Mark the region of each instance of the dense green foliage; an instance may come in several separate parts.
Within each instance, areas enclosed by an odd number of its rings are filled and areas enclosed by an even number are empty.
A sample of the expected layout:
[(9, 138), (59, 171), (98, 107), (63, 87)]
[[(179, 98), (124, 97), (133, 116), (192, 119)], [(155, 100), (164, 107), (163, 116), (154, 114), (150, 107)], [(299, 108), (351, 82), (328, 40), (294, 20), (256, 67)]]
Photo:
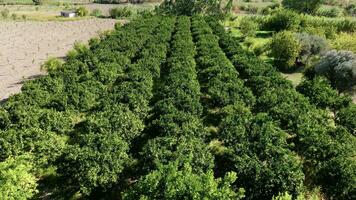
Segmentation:
[(351, 104), (351, 98), (347, 96), (340, 96), (338, 92), (332, 88), (328, 80), (322, 77), (317, 77), (312, 80), (305, 80), (300, 84), (298, 85), (297, 89), (300, 93), (309, 98), (309, 101), (314, 104), (318, 107), (323, 108), (329, 108), (333, 110), (338, 110)]
[(296, 13), (290, 10), (285, 9), (281, 9), (274, 12), (267, 18), (266, 19), (264, 26), (267, 30), (271, 30), (279, 32), (280, 31), (288, 30), (290, 31), (297, 30), (301, 22), (300, 16)]
[(356, 107), (355, 105), (351, 105), (349, 106), (344, 108), (340, 110), (337, 114), (337, 123), (344, 126), (349, 129), (349, 130), (352, 134), (356, 135)]
[(276, 66), (277, 66), (279, 70), (286, 71), (293, 69), (297, 60), (298, 56), (300, 55), (301, 49), (302, 48), (299, 42), (292, 32), (287, 31), (283, 31), (278, 33), (274, 35), (271, 42), (270, 43), (270, 56), (271, 56), (275, 59), (274, 62)]
[(321, 5), (323, 1), (324, 0), (283, 0), (282, 3), (285, 8), (287, 8), (295, 10), (299, 12), (310, 13), (314, 13)]
[(36, 177), (31, 173), (34, 167), (31, 161), (31, 156), (27, 155), (22, 155), (17, 157), (11, 157), (7, 158), (4, 162), (0, 162), (0, 198), (5, 200), (9, 200), (16, 199), (23, 200), (32, 198), (37, 191), (36, 187), (37, 185), (36, 181)]
[(251, 20), (247, 18), (243, 18), (240, 22), (240, 30), (242, 34), (246, 37), (249, 36), (255, 36), (256, 32), (258, 29), (258, 24)]
[[(225, 200), (248, 199), (296, 198), (315, 187), (321, 187), (321, 193), (331, 199), (355, 199), (355, 189), (355, 108), (348, 97), (339, 95), (326, 78), (313, 76), (303, 81), (296, 89), (274, 67), (262, 61), (241, 47), (238, 40), (229, 35), (215, 18), (176, 16), (147, 16), (138, 17), (125, 26), (117, 25), (114, 31), (91, 40), (88, 46), (76, 44), (74, 50), (69, 52), (65, 63), (52, 59), (43, 65), (49, 75), (25, 83), (20, 94), (10, 97), (0, 108), (0, 191), (1, 199), (25, 199), (45, 196), (49, 199), (67, 199), (74, 198), (89, 199), (217, 199)], [(307, 46), (307, 41), (320, 39), (303, 37), (305, 55), (320, 53), (322, 46)], [(300, 53), (293, 55), (294, 63)], [(293, 38), (297, 45), (301, 42)], [(285, 34), (281, 31), (276, 37)]]

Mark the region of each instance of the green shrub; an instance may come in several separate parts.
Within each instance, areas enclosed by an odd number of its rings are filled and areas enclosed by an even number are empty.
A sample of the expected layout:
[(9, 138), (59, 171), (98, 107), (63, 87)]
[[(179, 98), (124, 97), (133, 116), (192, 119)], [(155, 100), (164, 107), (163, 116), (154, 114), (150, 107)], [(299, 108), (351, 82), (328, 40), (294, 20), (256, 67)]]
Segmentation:
[(241, 19), (240, 24), (240, 30), (242, 34), (246, 37), (251, 37), (255, 36), (256, 32), (258, 29), (258, 24), (250, 19), (245, 17)]
[(76, 12), (77, 16), (82, 17), (87, 16), (89, 12), (85, 7), (80, 7), (76, 9)]
[(331, 43), (332, 47), (338, 50), (342, 50), (351, 51), (356, 54), (356, 33), (347, 33), (341, 32), (343, 33), (338, 34), (335, 38)]
[(269, 15), (270, 14), (274, 11), (281, 8), (281, 4), (279, 3), (273, 3), (273, 4), (266, 7), (262, 9), (261, 14), (265, 15)]
[(335, 111), (348, 106), (351, 102), (351, 98), (347, 96), (343, 96), (339, 95), (338, 91), (332, 88), (328, 80), (324, 77), (317, 77), (312, 80), (303, 80), (302, 82), (297, 88), (298, 91), (305, 96), (308, 97), (310, 102), (320, 108), (324, 109), (329, 108)]
[(124, 18), (130, 17), (133, 13), (130, 9), (126, 7), (122, 8), (118, 8), (119, 7), (115, 8), (111, 8), (109, 12), (111, 17), (115, 19)]
[(162, 166), (157, 170), (151, 172), (145, 176), (143, 176), (127, 191), (123, 193), (123, 200), (142, 199), (198, 199), (231, 200), (243, 199), (244, 190), (240, 189), (236, 192), (233, 190), (231, 185), (236, 181), (236, 173), (229, 173), (223, 178), (215, 179), (214, 174), (212, 171), (205, 173), (194, 173), (193, 169), (188, 163), (184, 166), (180, 167), (175, 163), (170, 163), (170, 164)]
[(336, 122), (341, 125), (345, 127), (355, 136), (356, 136), (356, 105), (353, 104), (349, 106), (342, 109), (337, 113), (336, 118)]
[(49, 58), (45, 63), (41, 65), (41, 70), (44, 70), (48, 72), (49, 73), (54, 72), (54, 71), (59, 69), (62, 65), (62, 61), (56, 58)]
[(6, 200), (19, 199), (30, 199), (38, 192), (36, 188), (37, 187), (36, 178), (32, 173), (34, 167), (31, 161), (32, 157), (28, 155), (23, 155), (15, 157), (11, 157), (0, 163), (0, 199)]
[(284, 9), (274, 12), (271, 16), (270, 15), (267, 19), (267, 21), (265, 25), (264, 26), (267, 30), (271, 30), (279, 32), (279, 31), (288, 30), (292, 31), (297, 30), (301, 22), (300, 17), (298, 14), (292, 11)]
[(296, 60), (300, 53), (301, 49), (299, 42), (293, 33), (288, 31), (283, 31), (285, 32), (281, 32), (274, 35), (270, 44), (270, 56), (271, 56), (275, 59), (274, 62), (276, 66), (279, 70), (286, 71), (288, 71), (294, 69)]
[(310, 14), (315, 12), (321, 5), (323, 1), (324, 0), (283, 0), (282, 3), (282, 5), (286, 8), (290, 9), (303, 13), (308, 13)]

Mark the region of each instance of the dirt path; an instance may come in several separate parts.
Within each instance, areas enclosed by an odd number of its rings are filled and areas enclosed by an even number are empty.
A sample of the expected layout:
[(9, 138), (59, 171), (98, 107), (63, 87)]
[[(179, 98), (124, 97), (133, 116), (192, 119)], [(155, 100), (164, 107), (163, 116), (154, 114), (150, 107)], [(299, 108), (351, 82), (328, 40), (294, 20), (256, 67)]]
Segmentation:
[(88, 19), (88, 20), (61, 22), (0, 22), (0, 101), (7, 98), (12, 94), (20, 92), (23, 80), (29, 79), (44, 73), (40, 71), (40, 65), (49, 57), (64, 57), (68, 51), (71, 50), (75, 41), (85, 42), (96, 35), (101, 31), (113, 29), (114, 25), (116, 21), (109, 19)]

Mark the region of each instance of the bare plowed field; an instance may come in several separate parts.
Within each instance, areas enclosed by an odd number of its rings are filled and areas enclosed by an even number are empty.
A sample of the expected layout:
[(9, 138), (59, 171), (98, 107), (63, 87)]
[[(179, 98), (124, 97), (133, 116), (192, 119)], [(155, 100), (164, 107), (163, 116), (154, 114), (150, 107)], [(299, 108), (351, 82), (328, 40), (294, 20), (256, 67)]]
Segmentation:
[(68, 51), (72, 49), (73, 45), (76, 41), (81, 42), (85, 42), (99, 33), (105, 30), (112, 30), (116, 21), (109, 19), (90, 19), (86, 20), (61, 22), (33, 22), (29, 21), (25, 22), (0, 22), (0, 100), (6, 99), (11, 95), (20, 91), (23, 81), (29, 79), (36, 77), (44, 73), (40, 71), (40, 66), (48, 57), (64, 57)]

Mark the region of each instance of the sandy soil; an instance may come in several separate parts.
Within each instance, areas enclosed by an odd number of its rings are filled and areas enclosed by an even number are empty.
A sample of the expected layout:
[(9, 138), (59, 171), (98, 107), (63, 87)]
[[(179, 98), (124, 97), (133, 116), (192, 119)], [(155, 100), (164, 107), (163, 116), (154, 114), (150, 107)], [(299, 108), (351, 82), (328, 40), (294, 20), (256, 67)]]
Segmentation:
[(89, 19), (87, 20), (60, 22), (14, 22), (0, 21), (0, 100), (6, 99), (12, 94), (20, 92), (21, 87), (24, 80), (33, 78), (44, 73), (40, 71), (40, 66), (48, 57), (64, 57), (68, 51), (72, 49), (73, 45), (76, 41), (85, 42), (102, 31), (112, 29), (116, 21), (111, 19)]

